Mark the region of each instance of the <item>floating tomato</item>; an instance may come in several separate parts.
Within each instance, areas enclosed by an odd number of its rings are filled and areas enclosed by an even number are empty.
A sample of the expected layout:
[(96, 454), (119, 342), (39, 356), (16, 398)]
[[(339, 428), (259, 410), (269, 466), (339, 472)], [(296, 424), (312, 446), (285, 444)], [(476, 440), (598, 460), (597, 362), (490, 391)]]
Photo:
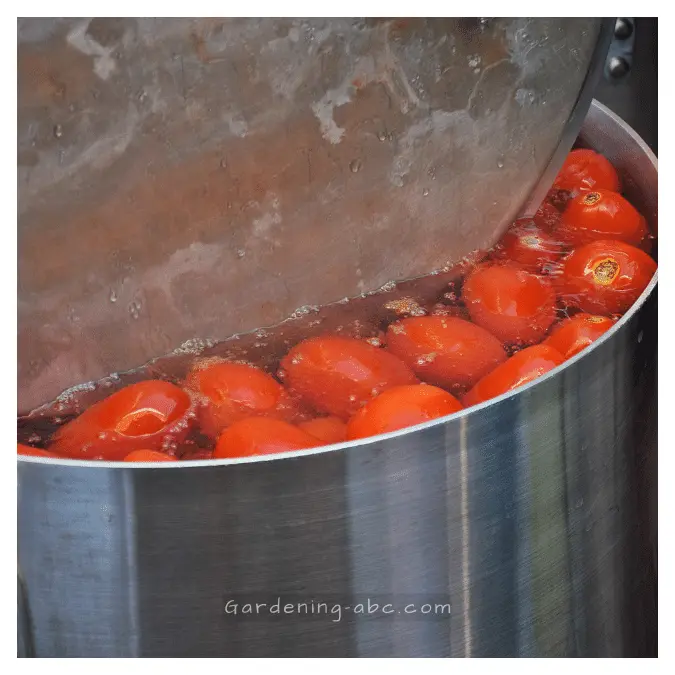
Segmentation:
[(561, 300), (569, 306), (576, 307), (586, 312), (610, 315), (623, 313), (629, 309), (646, 287), (656, 271), (657, 266), (653, 259), (642, 250), (620, 241), (602, 240), (582, 246), (574, 251), (562, 261), (556, 277), (556, 283)]
[(241, 419), (254, 416), (268, 416), (293, 422), (299, 415), (298, 405), (274, 378), (260, 369), (248, 364), (230, 362), (220, 359), (208, 359), (195, 365), (186, 378), (186, 387), (200, 395), (203, 400), (198, 413), (199, 420), (203, 433), (215, 439), (224, 428)]
[(577, 149), (570, 152), (554, 182), (554, 187), (572, 192), (573, 191), (603, 189), (619, 192), (620, 187), (618, 174), (610, 162), (600, 154), (590, 149)]
[(648, 234), (646, 220), (633, 206), (618, 193), (601, 190), (594, 190), (581, 193), (570, 201), (555, 231), (555, 236), (570, 245), (577, 246), (597, 240), (620, 240), (638, 247)]
[(564, 358), (557, 350), (547, 345), (542, 344), (523, 349), (515, 354), (479, 381), (463, 398), (463, 403), (467, 407), (483, 402), (524, 385), (536, 379), (561, 364)]
[(549, 337), (543, 343), (554, 348), (562, 354), (565, 359), (569, 359), (590, 345), (614, 325), (615, 320), (609, 317), (580, 313), (563, 321), (553, 329)]
[(101, 459), (113, 461), (123, 460), (131, 451), (139, 449), (157, 450), (168, 444), (179, 442), (186, 435), (194, 410), (192, 398), (184, 391), (171, 383), (158, 380), (149, 380), (128, 386), (90, 407), (79, 416), (59, 429), (55, 434), (51, 449), (58, 453), (69, 457), (83, 459)]
[(219, 438), (213, 454), (214, 459), (245, 457), (290, 452), (320, 446), (323, 442), (294, 425), (277, 419), (260, 417), (262, 418), (248, 418), (235, 423), (224, 431)]
[(58, 454), (45, 450), (38, 448), (36, 448), (18, 443), (17, 446), (17, 455), (50, 458), (59, 458)]
[(339, 418), (335, 416), (329, 416), (313, 419), (299, 423), (297, 426), (307, 433), (328, 444), (340, 443), (346, 440), (346, 424)]
[(556, 262), (565, 254), (567, 248), (558, 235), (549, 232), (529, 219), (522, 219), (513, 224), (502, 238), (496, 248), (498, 255), (518, 264), (524, 269), (533, 273), (540, 273)]
[(487, 330), (504, 343), (524, 345), (533, 343), (542, 339), (555, 319), (555, 293), (549, 281), (545, 278), (530, 273), (518, 266), (509, 263), (480, 266), (468, 276), (464, 284), (463, 296), (472, 320)]
[(347, 438), (351, 440), (386, 433), (425, 422), (454, 413), (462, 409), (461, 403), (452, 395), (437, 387), (423, 384), (392, 387), (369, 402), (351, 418), (347, 426)]
[(142, 449), (133, 451), (126, 456), (123, 461), (128, 462), (174, 462), (178, 460), (175, 457), (166, 453), (152, 450)]
[(405, 362), (423, 381), (449, 389), (470, 387), (484, 375), (506, 359), (507, 355), (500, 341), (485, 329), (472, 323), (458, 318), (438, 316), (429, 316), (404, 319), (390, 325), (387, 332), (387, 348)]
[(336, 336), (325, 336), (305, 340), (294, 347), (282, 360), (281, 365), (285, 381), (291, 391), (299, 395), (318, 411), (347, 419), (365, 403), (389, 387), (417, 382), (414, 374), (400, 359), (387, 351), (373, 346), (362, 340)]

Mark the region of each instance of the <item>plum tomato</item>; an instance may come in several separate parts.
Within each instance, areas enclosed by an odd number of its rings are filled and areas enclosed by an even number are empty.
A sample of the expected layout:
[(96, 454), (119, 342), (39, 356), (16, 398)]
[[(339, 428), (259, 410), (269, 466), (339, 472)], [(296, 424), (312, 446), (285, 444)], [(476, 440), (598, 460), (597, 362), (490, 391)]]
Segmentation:
[(58, 454), (51, 452), (38, 448), (36, 448), (19, 443), (17, 445), (17, 455), (38, 457), (53, 458), (59, 458)]
[(470, 322), (458, 318), (438, 316), (428, 316), (403, 319), (389, 326), (386, 339), (388, 349), (406, 363), (422, 381), (448, 389), (467, 389), (500, 363), (506, 360), (507, 355), (500, 341), (485, 329)]
[(645, 219), (627, 200), (617, 193), (604, 190), (594, 190), (581, 193), (570, 201), (554, 233), (560, 240), (572, 246), (578, 246), (595, 240), (606, 239), (620, 240), (635, 246), (639, 246), (648, 233)]
[(561, 364), (565, 358), (554, 348), (544, 344), (540, 344), (519, 351), (480, 380), (463, 398), (463, 404), (467, 407), (483, 402), (524, 385), (532, 381)]
[(328, 444), (340, 443), (346, 440), (346, 425), (340, 418), (333, 416), (328, 416), (314, 419), (299, 423), (297, 426), (304, 431), (314, 437)]
[(600, 240), (579, 247), (562, 260), (556, 274), (555, 279), (560, 300), (568, 306), (578, 308), (585, 312), (608, 315), (621, 314), (629, 309), (649, 283), (657, 268), (656, 262), (645, 252), (622, 241), (610, 240)]
[(145, 449), (142, 449), (133, 451), (126, 456), (123, 461), (128, 462), (169, 462), (178, 461), (175, 457), (166, 453), (158, 451)]
[(345, 421), (365, 403), (389, 387), (417, 382), (413, 372), (397, 357), (385, 350), (358, 339), (336, 336), (309, 338), (295, 346), (281, 361), (281, 375), (292, 393), (296, 394), (313, 406), (317, 411), (339, 417)]
[(572, 192), (578, 192), (584, 190), (602, 189), (619, 192), (620, 186), (618, 174), (610, 162), (600, 154), (590, 149), (577, 149), (570, 152), (554, 182), (554, 187)]
[(425, 384), (392, 387), (370, 401), (351, 418), (347, 426), (347, 439), (352, 440), (382, 434), (429, 421), (461, 410), (462, 406), (456, 398), (442, 389)]
[(556, 234), (550, 233), (530, 219), (520, 219), (509, 228), (496, 247), (497, 256), (519, 264), (523, 269), (533, 273), (540, 273), (560, 259), (568, 249)]
[(185, 383), (186, 388), (200, 395), (201, 401), (198, 413), (199, 423), (204, 434), (215, 439), (224, 428), (241, 419), (257, 416), (267, 416), (294, 422), (299, 412), (298, 405), (274, 378), (260, 369), (248, 364), (231, 362), (220, 359), (208, 359), (196, 364), (187, 376)]
[(245, 457), (290, 452), (325, 445), (322, 441), (290, 423), (272, 418), (260, 417), (240, 420), (229, 427), (219, 436), (213, 455), (214, 459)]
[(604, 316), (581, 313), (564, 320), (554, 327), (549, 336), (542, 344), (548, 345), (560, 352), (565, 359), (569, 359), (590, 345), (614, 325), (615, 320)]
[(101, 459), (111, 461), (123, 460), (133, 450), (147, 449), (154, 450), (161, 449), (166, 442), (177, 443), (186, 436), (194, 411), (193, 399), (190, 395), (175, 385), (162, 380), (148, 380), (128, 386), (90, 407), (76, 418), (57, 430), (51, 450), (68, 457), (82, 459)]
[(479, 266), (465, 280), (463, 291), (463, 298), (473, 321), (491, 333), (504, 343), (520, 345), (532, 344), (542, 339), (556, 318), (555, 293), (548, 279), (530, 273), (515, 264), (508, 263)]

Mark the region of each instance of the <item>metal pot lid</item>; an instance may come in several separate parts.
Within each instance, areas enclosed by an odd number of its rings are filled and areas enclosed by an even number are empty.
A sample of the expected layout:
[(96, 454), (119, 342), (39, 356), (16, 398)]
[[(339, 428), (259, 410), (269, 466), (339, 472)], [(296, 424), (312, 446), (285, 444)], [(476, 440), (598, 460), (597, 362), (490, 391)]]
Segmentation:
[(280, 322), (300, 307), (321, 305), (375, 290), (393, 280), (412, 278), (454, 265), (474, 249), (489, 247), (513, 218), (540, 201), (578, 131), (590, 101), (593, 76), (602, 64), (612, 22), (596, 19), (214, 19), (98, 18), (94, 19), (21, 19), (19, 24), (19, 407), (26, 411), (72, 385), (141, 364), (193, 338), (220, 338)]

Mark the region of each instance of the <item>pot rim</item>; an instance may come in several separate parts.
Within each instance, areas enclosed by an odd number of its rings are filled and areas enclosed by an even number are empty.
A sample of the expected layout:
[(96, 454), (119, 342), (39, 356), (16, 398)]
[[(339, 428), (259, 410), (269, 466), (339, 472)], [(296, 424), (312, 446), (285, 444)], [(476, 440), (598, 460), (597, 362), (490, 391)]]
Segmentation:
[[(581, 360), (620, 331), (642, 307), (657, 285), (658, 268), (649, 283), (634, 304), (614, 325), (591, 345), (542, 376), (522, 386), (476, 405), (446, 416), (391, 432), (361, 439), (290, 452), (238, 458), (199, 460), (191, 460), (172, 462), (133, 462), (48, 458), (17, 455), (18, 462), (73, 467), (100, 469), (128, 469), (181, 470), (196, 467), (207, 467), (248, 464), (262, 462), (273, 462), (334, 452), (382, 442), (427, 430), (478, 413), (489, 406), (493, 406), (535, 387), (556, 376), (567, 368)], [(644, 140), (621, 118), (605, 106), (594, 99), (591, 104), (591, 110), (596, 109), (616, 124), (619, 130), (630, 137), (638, 146), (658, 172), (658, 160)]]

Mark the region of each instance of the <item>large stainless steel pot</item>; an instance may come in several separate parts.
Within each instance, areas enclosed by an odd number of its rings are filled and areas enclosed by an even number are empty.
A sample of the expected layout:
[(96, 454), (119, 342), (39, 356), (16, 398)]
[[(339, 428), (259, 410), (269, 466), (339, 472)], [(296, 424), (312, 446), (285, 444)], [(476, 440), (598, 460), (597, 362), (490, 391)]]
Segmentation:
[[(282, 458), (149, 468), (25, 459), (19, 461), (20, 641), (36, 656), (640, 656), (655, 654), (656, 592), (655, 478), (656, 456), (656, 277), (633, 308), (591, 348), (534, 384), (470, 411), (378, 439)], [(631, 129), (601, 105), (594, 103), (583, 127), (582, 141), (608, 156), (622, 174), (628, 196), (657, 228), (657, 159)], [(273, 604), (280, 598), (282, 615), (232, 616), (228, 602)], [(393, 614), (362, 615), (345, 608), (368, 602), (391, 606)], [(313, 603), (315, 615), (283, 614), (285, 603)], [(448, 604), (452, 614), (422, 615), (423, 606)], [(340, 617), (330, 611), (338, 604), (343, 606)]]

